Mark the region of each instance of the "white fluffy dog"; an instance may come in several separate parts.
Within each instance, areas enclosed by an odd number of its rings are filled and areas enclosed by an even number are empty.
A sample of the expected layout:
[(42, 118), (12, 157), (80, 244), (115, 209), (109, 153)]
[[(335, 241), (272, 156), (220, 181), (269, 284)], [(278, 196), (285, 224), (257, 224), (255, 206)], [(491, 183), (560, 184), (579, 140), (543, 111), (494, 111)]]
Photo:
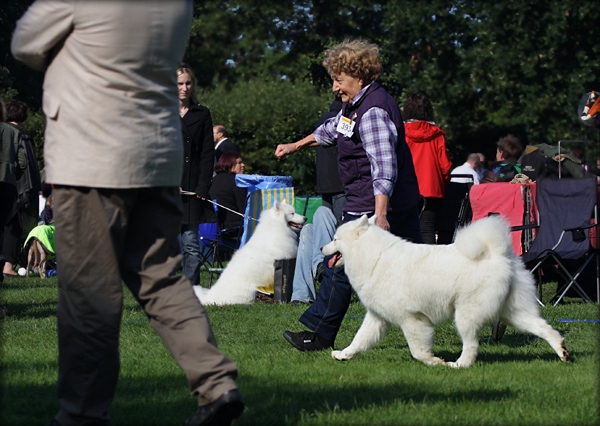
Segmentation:
[[(443, 246), (410, 243), (379, 228), (364, 217), (343, 225), (338, 229), (332, 242), (323, 247), (324, 255), (333, 255), (330, 264), (336, 266), (345, 265), (345, 272), (367, 311), (364, 321), (350, 345), (341, 351), (332, 351), (332, 357), (337, 360), (349, 360), (372, 347), (382, 338), (391, 324), (400, 325), (413, 357), (428, 365), (444, 364), (454, 367), (468, 367), (476, 360), (479, 344), (478, 339), (481, 328), (500, 319), (521, 331), (529, 332), (546, 340), (564, 362), (569, 356), (562, 336), (540, 317), (533, 277), (512, 251), (509, 225), (498, 215), (482, 219), (459, 231), (454, 244)], [(447, 362), (432, 354), (434, 324), (454, 316), (455, 324), (463, 343), (462, 353), (456, 362)]]
[(284, 202), (275, 202), (274, 206), (261, 212), (258, 224), (251, 238), (241, 249), (237, 250), (217, 281), (210, 289), (194, 286), (195, 294), (203, 304), (214, 304), (218, 305), (251, 303), (254, 299), (256, 288), (266, 286), (272, 286), (274, 282), (274, 260), (295, 258), (297, 253), (298, 239), (296, 230), (301, 229), (307, 218), (296, 213), (293, 207)]

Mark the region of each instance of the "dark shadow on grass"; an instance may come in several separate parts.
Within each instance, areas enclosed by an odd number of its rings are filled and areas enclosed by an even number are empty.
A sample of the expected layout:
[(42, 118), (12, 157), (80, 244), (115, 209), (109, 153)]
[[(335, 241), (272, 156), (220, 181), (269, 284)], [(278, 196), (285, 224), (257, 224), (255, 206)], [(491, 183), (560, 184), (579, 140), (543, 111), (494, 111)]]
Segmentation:
[(333, 385), (317, 389), (308, 385), (272, 383), (265, 377), (244, 377), (243, 378), (243, 388), (255, 390), (245, 397), (248, 405), (248, 411), (238, 424), (251, 425), (255, 424), (268, 425), (296, 424), (303, 416), (307, 417), (325, 415), (334, 411), (338, 412), (374, 409), (387, 409), (396, 404), (429, 405), (437, 402), (462, 403), (466, 401), (499, 401), (511, 396), (511, 389), (493, 390), (483, 388), (473, 389), (467, 392), (455, 392), (450, 396), (446, 393), (440, 392), (415, 382), (408, 383), (400, 382), (392, 385), (378, 386), (355, 384), (340, 386)]
[(31, 303), (8, 303), (4, 306), (10, 311), (11, 315), (5, 322), (5, 326), (10, 327), (12, 321), (36, 319), (43, 319), (51, 317), (56, 317), (57, 308), (57, 304), (56, 300), (51, 302), (47, 302), (39, 303), (33, 306)]
[(2, 284), (3, 290), (11, 290), (29, 288), (57, 288), (57, 279), (55, 278), (40, 279), (39, 277), (32, 277), (28, 278), (24, 277), (5, 277)]
[[(536, 336), (521, 333), (505, 335), (500, 341), (494, 342), (491, 338), (481, 338), (479, 352), (476, 361), (507, 363), (517, 361), (531, 362), (534, 361), (548, 361), (546, 362), (560, 361), (560, 359), (548, 343)], [(455, 361), (460, 355), (460, 349), (456, 352), (445, 350), (435, 352), (435, 355), (440, 357), (446, 361)], [(493, 346), (498, 345), (505, 345), (512, 349), (506, 353), (501, 353), (490, 350), (482, 350), (487, 345)], [(595, 353), (592, 351), (574, 352), (569, 349), (570, 359), (571, 362), (575, 362), (578, 356), (591, 356)], [(534, 339), (539, 339), (542, 344), (542, 349), (535, 347), (533, 353), (521, 353), (527, 346), (531, 346)]]
[[(274, 383), (267, 377), (244, 376), (238, 380), (246, 405), (246, 410), (234, 425), (274, 425), (295, 424), (304, 416), (315, 416), (335, 411), (339, 412), (391, 406), (398, 403), (427, 404), (443, 401), (460, 404), (466, 401), (499, 401), (512, 395), (510, 389), (491, 391), (487, 389), (473, 389), (467, 392), (458, 392), (449, 397), (447, 393), (439, 393), (416, 383), (398, 383), (386, 386), (369, 386), (357, 384), (338, 386), (333, 385), (316, 389), (312, 385), (278, 382)], [(132, 378), (120, 378), (116, 397), (109, 411), (112, 417), (111, 426), (128, 425), (186, 425), (196, 410), (196, 398), (188, 395), (185, 378), (181, 376), (155, 377), (146, 379)], [(23, 426), (47, 423), (57, 412), (56, 386), (9, 386), (4, 389), (0, 424)]]

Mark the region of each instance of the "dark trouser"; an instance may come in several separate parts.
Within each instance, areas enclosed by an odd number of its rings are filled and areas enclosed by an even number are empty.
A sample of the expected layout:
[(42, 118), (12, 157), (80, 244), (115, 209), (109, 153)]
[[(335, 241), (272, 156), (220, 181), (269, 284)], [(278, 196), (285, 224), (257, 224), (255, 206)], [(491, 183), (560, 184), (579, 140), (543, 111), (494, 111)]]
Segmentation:
[(2, 253), (5, 225), (7, 222), (17, 199), (17, 190), (15, 186), (5, 182), (0, 182), (0, 274), (2, 273), (2, 269), (4, 266), (5, 260)]
[(345, 206), (346, 202), (346, 198), (345, 193), (341, 193), (331, 194), (321, 194), (322, 200), (322, 205), (331, 209), (335, 217), (338, 221), (339, 224), (343, 215), (343, 210)]
[(436, 244), (437, 222), (442, 203), (442, 198), (434, 198), (428, 197), (426, 200), (426, 205), (424, 210), (421, 214), (420, 221), (421, 232), (424, 244)]
[(14, 265), (19, 263), (19, 256), (21, 252), (21, 244), (24, 242), (22, 238), (22, 230), (19, 219), (18, 214), (15, 214), (9, 222), (5, 225), (2, 246), (2, 255), (6, 261), (11, 263)]
[(186, 375), (191, 393), (198, 394), (200, 406), (212, 402), (225, 392), (236, 388), (234, 381), (237, 374), (236, 364), (218, 350), (205, 310), (196, 297), (187, 277), (175, 274), (181, 261), (177, 240), (181, 217), (181, 201), (177, 188), (109, 189), (57, 187), (53, 191), (59, 289), (58, 300), (58, 334), (59, 356), (58, 395), (60, 410), (56, 418), (64, 425), (103, 425), (109, 421), (108, 408), (114, 396), (120, 366), (119, 355), (119, 335), (123, 296), (122, 279), (145, 311), (151, 324)]
[[(333, 343), (349, 306), (352, 290), (343, 266), (336, 268), (329, 268), (328, 263), (331, 256), (325, 256), (323, 263), (323, 277), (316, 300), (300, 317), (299, 321), (322, 337)], [(418, 243), (422, 241), (417, 210), (415, 209), (387, 216), (393, 234)], [(360, 216), (344, 214), (343, 223), (358, 219)]]

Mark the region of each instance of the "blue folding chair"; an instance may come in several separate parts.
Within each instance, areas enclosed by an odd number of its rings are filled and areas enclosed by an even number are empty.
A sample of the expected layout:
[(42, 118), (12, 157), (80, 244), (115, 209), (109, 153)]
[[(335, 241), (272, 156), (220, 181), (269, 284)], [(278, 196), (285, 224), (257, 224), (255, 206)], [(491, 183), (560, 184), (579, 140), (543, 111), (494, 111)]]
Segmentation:
[[(230, 259), (233, 254), (239, 247), (243, 226), (232, 228), (224, 228), (217, 222), (208, 222), (199, 224), (198, 235), (202, 257), (201, 261), (209, 273), (209, 287), (211, 286), (215, 276), (217, 276), (224, 270), (224, 263)], [(219, 218), (218, 211), (219, 208), (217, 200), (212, 200), (215, 216)]]

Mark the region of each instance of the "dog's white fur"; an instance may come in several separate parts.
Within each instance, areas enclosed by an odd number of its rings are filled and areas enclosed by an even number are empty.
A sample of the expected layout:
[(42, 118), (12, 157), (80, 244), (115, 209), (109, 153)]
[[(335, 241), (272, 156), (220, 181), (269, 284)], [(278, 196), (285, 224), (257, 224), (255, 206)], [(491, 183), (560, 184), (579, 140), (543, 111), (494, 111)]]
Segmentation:
[(254, 299), (256, 290), (259, 287), (274, 285), (274, 260), (279, 259), (289, 259), (297, 256), (298, 237), (295, 229), (299, 229), (306, 221), (306, 217), (296, 213), (293, 207), (284, 202), (275, 202), (274, 206), (261, 212), (258, 224), (251, 238), (241, 249), (237, 250), (217, 281), (210, 289), (194, 286), (195, 294), (203, 304), (214, 304), (218, 305), (251, 303)]
[[(325, 255), (334, 255), (335, 266), (345, 265), (345, 271), (353, 287), (367, 310), (365, 319), (350, 345), (341, 351), (332, 351), (332, 357), (337, 360), (348, 360), (369, 349), (381, 339), (391, 324), (400, 325), (413, 357), (428, 365), (445, 364), (452, 367), (468, 367), (475, 361), (478, 351), (480, 329), (500, 319), (520, 331), (529, 332), (546, 340), (564, 362), (570, 357), (561, 335), (540, 317), (533, 278), (522, 262), (512, 251), (509, 225), (499, 216), (492, 216), (478, 221), (459, 231), (454, 244), (444, 246), (416, 244), (401, 239), (367, 221), (367, 216), (339, 227), (333, 241), (322, 248)], [(454, 316), (455, 324), (463, 343), (462, 353), (455, 362), (446, 362), (431, 353), (435, 324)]]

